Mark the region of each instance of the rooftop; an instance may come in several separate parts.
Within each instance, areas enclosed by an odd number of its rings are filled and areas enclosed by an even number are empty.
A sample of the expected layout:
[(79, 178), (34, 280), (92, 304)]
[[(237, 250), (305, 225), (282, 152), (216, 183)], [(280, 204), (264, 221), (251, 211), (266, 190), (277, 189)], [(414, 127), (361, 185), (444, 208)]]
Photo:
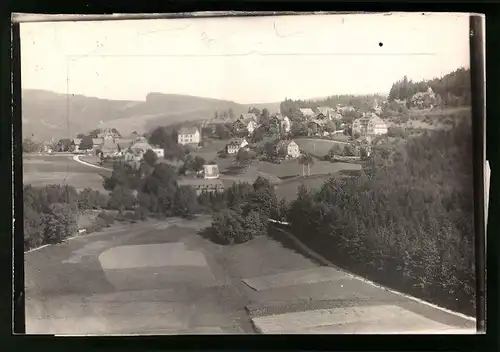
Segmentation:
[(178, 180), (178, 185), (181, 186), (201, 186), (203, 185), (208, 186), (212, 185), (213, 186), (221, 186), (222, 188), (223, 184), (220, 179), (207, 179), (197, 178), (195, 179), (184, 179)]
[(189, 134), (194, 134), (199, 131), (197, 127), (182, 127), (178, 130), (178, 134), (180, 135)]

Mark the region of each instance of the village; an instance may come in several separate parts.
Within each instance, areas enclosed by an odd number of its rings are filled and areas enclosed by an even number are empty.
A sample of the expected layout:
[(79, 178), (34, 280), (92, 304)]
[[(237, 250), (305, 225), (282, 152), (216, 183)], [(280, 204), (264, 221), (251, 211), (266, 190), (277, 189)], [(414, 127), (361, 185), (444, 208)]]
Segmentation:
[[(374, 99), (370, 110), (348, 105), (338, 104), (334, 107), (327, 106), (307, 107), (300, 108), (293, 118), (279, 112), (271, 114), (266, 111), (250, 111), (231, 118), (219, 116), (202, 121), (186, 122), (175, 130), (175, 141), (182, 150), (174, 165), (184, 165), (180, 172), (179, 185), (192, 186), (198, 194), (204, 192), (219, 192), (234, 182), (241, 181), (250, 181), (260, 175), (279, 182), (281, 177), (301, 176), (300, 174), (286, 175), (287, 165), (302, 165), (302, 177), (311, 176), (311, 164), (325, 162), (352, 163), (356, 164), (370, 156), (373, 140), (388, 133), (388, 125), (381, 116), (387, 105), (387, 101)], [(141, 135), (135, 132), (127, 136), (122, 136), (116, 128), (95, 130), (87, 135), (80, 134), (71, 140), (61, 141), (54, 147), (49, 143), (44, 144), (44, 153), (53, 153), (53, 149), (65, 150), (84, 157), (98, 165), (112, 167), (117, 162), (123, 162), (139, 169), (147, 151), (152, 151), (160, 162), (169, 162), (165, 156), (167, 146), (148, 142), (147, 134)], [(417, 109), (432, 109), (437, 102), (430, 86), (427, 91), (416, 93), (408, 104)], [(259, 171), (249, 179), (244, 178), (244, 171), (253, 160), (282, 167), (283, 171), (267, 173)], [(317, 174), (326, 175), (338, 171), (333, 165), (319, 166)], [(196, 158), (197, 167), (185, 167)], [(399, 106), (408, 106), (407, 101), (395, 101)]]
[[(13, 117), (22, 133), (13, 133), (12, 147), (19, 171), (11, 171), (17, 196), (13, 229), (14, 253), (25, 252), (14, 267), (15, 293), (18, 333), (90, 336), (94, 335), (329, 334), (474, 334), (485, 292), (478, 292), (479, 269), (475, 238), (485, 239), (478, 227), (475, 185), (479, 168), (474, 161), (476, 112), (471, 75), (470, 16), (417, 14), (312, 14), (292, 16), (275, 12), (267, 14), (203, 14), (123, 21), (110, 17), (98, 24), (88, 19), (65, 21), (61, 19), (20, 24), (22, 78), (17, 85), (22, 105), (16, 104)], [(403, 40), (415, 37), (434, 40)]]

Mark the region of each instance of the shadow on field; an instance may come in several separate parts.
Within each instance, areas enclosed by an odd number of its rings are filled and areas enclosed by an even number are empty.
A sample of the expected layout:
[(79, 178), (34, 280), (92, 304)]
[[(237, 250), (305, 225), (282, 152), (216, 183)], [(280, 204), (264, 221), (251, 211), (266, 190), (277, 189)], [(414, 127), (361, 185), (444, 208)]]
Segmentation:
[(299, 174), (292, 174), (294, 175), (279, 176), (277, 177), (281, 180), (288, 180), (293, 178), (294, 179), (300, 176)]
[(274, 225), (270, 225), (268, 231), (268, 236), (272, 239), (281, 244), (283, 247), (303, 256), (312, 262), (320, 266), (328, 266), (323, 263), (309, 253), (305, 251), (300, 249), (297, 245), (291, 238), (280, 231), (278, 227)]
[(231, 165), (226, 168), (226, 170), (222, 171), (221, 170), (221, 174), (226, 175), (238, 175), (242, 174), (243, 170), (239, 165)]

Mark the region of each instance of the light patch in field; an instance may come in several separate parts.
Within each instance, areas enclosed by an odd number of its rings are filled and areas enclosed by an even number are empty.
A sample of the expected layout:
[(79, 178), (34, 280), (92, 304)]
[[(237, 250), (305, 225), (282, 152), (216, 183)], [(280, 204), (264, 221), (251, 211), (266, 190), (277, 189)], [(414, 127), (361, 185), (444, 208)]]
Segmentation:
[(67, 260), (62, 261), (63, 264), (67, 263), (72, 264), (80, 263), (83, 259), (85, 257), (94, 255), (101, 250), (105, 248), (109, 243), (105, 241), (95, 241), (97, 242), (92, 242), (77, 250), (73, 251), (71, 257)]
[(184, 266), (207, 267), (207, 263), (204, 255), (200, 252), (192, 250), (186, 250), (183, 243), (167, 243), (163, 244), (140, 245), (128, 246), (122, 246), (113, 248), (106, 251), (100, 255), (99, 260), (103, 269), (105, 270), (156, 267), (171, 266)]
[(273, 334), (328, 333), (386, 333), (391, 331), (400, 332), (403, 330), (413, 331), (424, 330), (444, 330), (452, 328), (452, 327), (433, 321), (403, 308), (391, 305), (356, 307), (310, 310), (312, 311), (287, 313), (253, 318), (252, 320), (254, 324), (262, 333)]
[(320, 267), (318, 268), (290, 272), (249, 279), (244, 279), (243, 282), (255, 290), (259, 291), (273, 288), (277, 288), (305, 284), (311, 284), (348, 278), (347, 275), (335, 269), (327, 267)]

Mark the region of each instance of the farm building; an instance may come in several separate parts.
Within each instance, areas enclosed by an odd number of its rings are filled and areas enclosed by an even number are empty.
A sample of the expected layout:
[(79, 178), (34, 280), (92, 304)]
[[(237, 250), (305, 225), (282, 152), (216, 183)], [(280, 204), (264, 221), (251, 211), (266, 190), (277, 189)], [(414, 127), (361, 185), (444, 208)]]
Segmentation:
[(79, 151), (79, 147), (82, 140), (81, 138), (75, 138), (72, 140), (72, 144), (74, 147), (74, 151)]
[(386, 123), (379, 117), (376, 114), (372, 113), (371, 116), (367, 116), (357, 119), (353, 122), (352, 131), (353, 135), (354, 134), (358, 133), (362, 135), (380, 135), (387, 134), (388, 129)]
[(218, 179), (220, 175), (218, 165), (214, 164), (206, 164), (208, 165), (203, 165), (203, 171), (202, 171), (204, 179)]
[(433, 91), (431, 87), (429, 87), (426, 92), (418, 92), (412, 96), (411, 100), (411, 104), (412, 106), (417, 108), (418, 109), (425, 109), (430, 108), (432, 109), (436, 104), (437, 106), (437, 98)]
[(313, 120), (311, 120), (308, 124), (309, 132), (311, 135), (315, 135), (322, 134), (324, 128), (327, 123), (327, 120), (315, 119)]
[(300, 156), (300, 150), (298, 145), (292, 140), (282, 140), (277, 143), (276, 149), (278, 154), (285, 155), (287, 159), (288, 158), (296, 158)]
[(163, 158), (164, 156), (164, 149), (162, 148), (153, 148), (151, 149), (158, 157), (159, 158)]
[(241, 114), (239, 118), (234, 122), (233, 127), (236, 131), (241, 131), (246, 130), (250, 135), (258, 126), (258, 119), (256, 115), (252, 113), (244, 113), (246, 114)]
[(326, 118), (330, 120), (332, 119), (335, 113), (335, 111), (333, 108), (324, 106), (320, 106), (322, 107), (317, 107), (317, 111), (318, 113), (316, 119), (320, 115), (324, 116), (321, 118)]
[(183, 145), (188, 144), (195, 144), (197, 145), (200, 141), (200, 136), (201, 138), (200, 132), (197, 127), (183, 127), (178, 130), (178, 143)]
[(196, 194), (199, 195), (203, 192), (222, 192), (224, 189), (222, 181), (217, 179), (185, 179), (177, 181), (180, 187), (185, 186), (191, 186), (196, 190)]
[(230, 140), (230, 141), (226, 146), (226, 150), (228, 154), (235, 154), (242, 148), (246, 147), (248, 144), (248, 142), (243, 138), (234, 138)]
[(281, 132), (279, 133), (289, 133), (291, 129), (291, 124), (290, 119), (286, 116), (279, 113), (277, 113), (270, 118), (270, 124), (276, 128)]

